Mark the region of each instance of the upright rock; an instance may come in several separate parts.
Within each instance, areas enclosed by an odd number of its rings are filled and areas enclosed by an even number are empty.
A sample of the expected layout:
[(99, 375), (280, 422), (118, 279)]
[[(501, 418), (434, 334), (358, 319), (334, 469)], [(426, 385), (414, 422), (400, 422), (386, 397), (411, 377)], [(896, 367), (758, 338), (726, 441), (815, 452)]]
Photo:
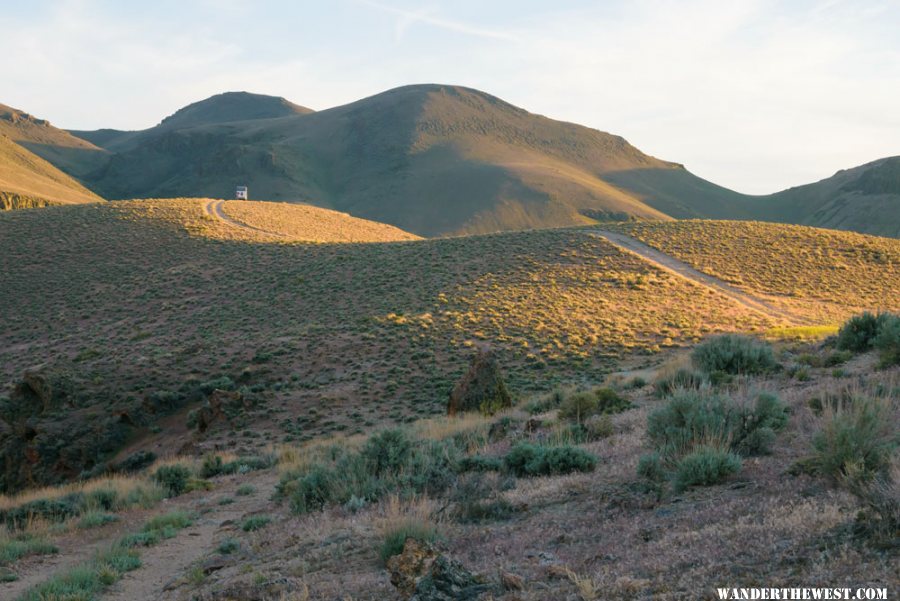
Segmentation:
[(492, 414), (504, 408), (512, 406), (513, 400), (503, 380), (497, 360), (493, 352), (487, 348), (480, 348), (468, 371), (455, 386), (450, 394), (447, 411), (448, 415), (452, 416), (462, 412), (477, 411), (488, 414)]

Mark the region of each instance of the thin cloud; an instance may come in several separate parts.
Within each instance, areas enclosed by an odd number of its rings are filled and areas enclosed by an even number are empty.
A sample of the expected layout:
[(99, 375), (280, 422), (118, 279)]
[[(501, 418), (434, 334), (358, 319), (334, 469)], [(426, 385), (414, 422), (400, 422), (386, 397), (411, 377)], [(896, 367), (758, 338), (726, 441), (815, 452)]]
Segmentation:
[(395, 28), (395, 33), (398, 40), (413, 24), (422, 23), (446, 30), (471, 36), (498, 40), (517, 41), (518, 37), (508, 32), (481, 28), (462, 22), (434, 16), (434, 9), (424, 8), (413, 11), (389, 6), (370, 0), (358, 0), (362, 4), (399, 17)]

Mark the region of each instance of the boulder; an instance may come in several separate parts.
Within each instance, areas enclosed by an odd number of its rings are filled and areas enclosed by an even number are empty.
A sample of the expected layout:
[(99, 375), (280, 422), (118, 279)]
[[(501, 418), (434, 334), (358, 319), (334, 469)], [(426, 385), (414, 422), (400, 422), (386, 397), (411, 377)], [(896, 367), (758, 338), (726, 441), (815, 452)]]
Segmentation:
[(456, 384), (450, 394), (447, 411), (448, 415), (452, 416), (462, 412), (479, 411), (483, 413), (492, 414), (502, 409), (513, 405), (513, 400), (503, 380), (498, 363), (494, 354), (490, 349), (482, 348), (476, 354), (468, 371)]

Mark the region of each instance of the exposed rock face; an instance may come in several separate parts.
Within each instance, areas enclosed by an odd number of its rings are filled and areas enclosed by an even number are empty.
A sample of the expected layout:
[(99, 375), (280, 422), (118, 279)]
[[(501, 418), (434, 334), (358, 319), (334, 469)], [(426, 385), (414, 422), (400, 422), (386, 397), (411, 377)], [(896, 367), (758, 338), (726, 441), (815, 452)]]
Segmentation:
[(207, 403), (197, 410), (196, 419), (196, 424), (198, 431), (202, 433), (207, 431), (210, 427), (219, 422), (227, 421), (230, 414), (237, 410), (248, 408), (244, 401), (243, 395), (238, 391), (228, 391), (219, 389), (215, 389), (211, 393)]
[(410, 538), (406, 540), (402, 553), (389, 559), (387, 565), (392, 583), (404, 597), (410, 601), (458, 601), (477, 600), (484, 594), (492, 591), (496, 588), (480, 577), (473, 574), (460, 563), (437, 552), (433, 547)]
[(450, 394), (447, 413), (451, 416), (461, 412), (476, 411), (491, 414), (501, 409), (512, 406), (513, 400), (503, 380), (495, 355), (489, 349), (483, 348), (478, 351), (468, 371), (455, 386)]

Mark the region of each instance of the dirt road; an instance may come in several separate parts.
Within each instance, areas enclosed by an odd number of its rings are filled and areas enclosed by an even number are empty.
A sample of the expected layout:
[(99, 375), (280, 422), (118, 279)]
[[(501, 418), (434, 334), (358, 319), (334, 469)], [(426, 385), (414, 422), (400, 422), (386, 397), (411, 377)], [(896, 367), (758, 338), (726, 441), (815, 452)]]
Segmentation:
[(812, 325), (816, 322), (775, 305), (767, 299), (751, 294), (709, 274), (704, 273), (677, 259), (624, 234), (602, 230), (589, 230), (590, 234), (599, 236), (618, 247), (635, 254), (659, 268), (689, 280), (704, 287), (715, 290), (745, 307), (763, 314), (773, 319), (793, 324)]

